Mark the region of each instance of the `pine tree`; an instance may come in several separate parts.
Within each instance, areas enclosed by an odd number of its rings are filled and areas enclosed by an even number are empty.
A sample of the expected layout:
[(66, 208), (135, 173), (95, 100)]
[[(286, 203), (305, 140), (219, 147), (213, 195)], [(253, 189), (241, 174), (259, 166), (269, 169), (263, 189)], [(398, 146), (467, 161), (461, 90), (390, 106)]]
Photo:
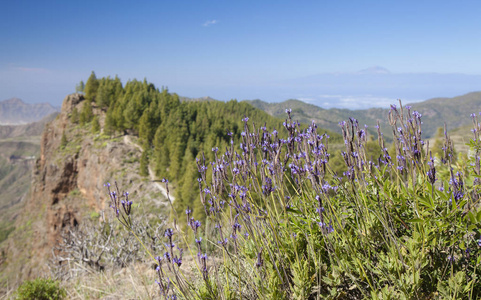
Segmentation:
[(104, 107), (108, 107), (110, 103), (111, 92), (110, 88), (107, 83), (104, 80), (100, 85), (97, 91), (97, 94), (95, 98), (95, 101), (98, 106), (102, 108)]
[(79, 113), (77, 107), (74, 107), (72, 111), (71, 118), (71, 122), (76, 124), (77, 123), (79, 122)]
[(122, 103), (119, 103), (119, 104), (115, 106), (115, 108), (112, 113), (112, 117), (115, 125), (115, 129), (119, 131), (122, 131), (126, 129), (127, 128), (125, 124), (125, 119), (123, 116), (123, 110)]
[(138, 126), (139, 120), (145, 107), (143, 107), (144, 98), (141, 92), (138, 93), (135, 93), (131, 99), (130, 98), (126, 104), (126, 105), (125, 109), (123, 113), (124, 118), (126, 127), (131, 129), (138, 130)]
[(138, 129), (139, 127), (139, 139), (141, 143), (150, 143), (151, 139), (151, 133), (153, 130), (152, 126), (150, 122), (150, 113), (148, 108), (147, 110), (145, 110), (140, 119), (139, 122)]
[(85, 93), (85, 98), (88, 100), (94, 101), (99, 87), (99, 81), (98, 81), (94, 72), (93, 70), (89, 78), (88, 79), (84, 89)]
[(84, 125), (92, 120), (93, 116), (93, 114), (91, 104), (89, 100), (86, 100), (83, 105), (82, 108), (79, 118), (80, 125)]
[(93, 118), (92, 123), (92, 133), (96, 133), (100, 132), (100, 126), (99, 119), (97, 115), (96, 114)]
[(115, 131), (115, 122), (113, 114), (114, 111), (112, 106), (107, 111), (105, 119), (104, 129), (104, 133), (108, 135), (112, 135)]
[(122, 95), (124, 91), (122, 84), (117, 75), (113, 81), (113, 85), (112, 89), (113, 93), (112, 102), (116, 102)]
[(76, 86), (76, 92), (79, 93), (83, 93), (85, 88), (85, 85), (83, 81), (79, 81), (81, 82)]

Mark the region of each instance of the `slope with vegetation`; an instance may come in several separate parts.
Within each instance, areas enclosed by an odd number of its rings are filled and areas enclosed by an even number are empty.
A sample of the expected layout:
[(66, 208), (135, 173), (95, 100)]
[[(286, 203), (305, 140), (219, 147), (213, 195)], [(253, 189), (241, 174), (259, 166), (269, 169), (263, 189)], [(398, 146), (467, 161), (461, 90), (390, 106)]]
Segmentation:
[[(45, 270), (45, 261), (50, 257), (52, 248), (69, 228), (76, 228), (92, 218), (99, 218), (108, 207), (103, 183), (116, 179), (123, 188), (132, 191), (137, 203), (151, 215), (161, 216), (170, 214), (163, 199), (163, 205), (155, 205), (160, 195), (156, 183), (147, 178), (149, 167), (156, 173), (157, 178), (168, 178), (174, 187), (175, 199), (174, 204), (177, 212), (185, 210), (187, 206), (195, 207), (197, 218), (204, 218), (204, 211), (198, 197), (198, 172), (195, 159), (215, 159), (213, 148), (224, 149), (239, 141), (243, 130), (242, 118), (248, 115), (258, 128), (265, 126), (281, 129), (283, 120), (274, 118), (246, 103), (211, 101), (181, 101), (177, 95), (159, 89), (145, 81), (130, 81), (123, 85), (118, 78), (96, 78), (93, 73), (85, 85), (83, 94), (74, 94), (65, 98), (60, 115), (46, 127), (40, 142), (41, 148), (40, 158), (36, 162), (33, 184), (23, 214), (17, 221), (16, 230), (2, 246), (4, 253), (0, 264), (2, 284), (35, 276)], [(138, 151), (137, 147), (126, 143), (125, 135), (129, 140), (139, 144), (144, 151)], [(340, 135), (332, 134), (332, 140), (340, 140)], [(111, 264), (102, 258), (101, 264)]]
[[(475, 140), (469, 144), (472, 156), (461, 156), (456, 160), (450, 139), (444, 134), (438, 134), (436, 151), (429, 152), (423, 140), (426, 123), (419, 112), (409, 108), (393, 107), (389, 111), (394, 143), (389, 147), (381, 134), (376, 141), (367, 131), (362, 120), (348, 119), (340, 124), (342, 136), (323, 130), (312, 124), (308, 127), (293, 121), (304, 116), (295, 106), (284, 122), (243, 102), (181, 101), (178, 96), (144, 81), (130, 81), (123, 85), (118, 78), (97, 78), (93, 72), (84, 88), (85, 95), (75, 94), (66, 98), (60, 115), (43, 133), (41, 157), (37, 163), (32, 193), (13, 239), (11, 234), (0, 263), (2, 283), (17, 270), (31, 277), (36, 275), (52, 246), (62, 240), (53, 251), (58, 278), (75, 278), (75, 273), (86, 269), (89, 274), (80, 286), (71, 280), (67, 288), (68, 297), (122, 297), (110, 284), (122, 273), (136, 277), (128, 295), (168, 298), (223, 299), (420, 299), (476, 299), (481, 295), (480, 270), (481, 257), (480, 156), (479, 134), (481, 125), (474, 116)], [(159, 178), (169, 178), (175, 189), (174, 207), (152, 205), (157, 183), (147, 179), (150, 166)], [(91, 277), (110, 283), (104, 287), (92, 283)], [(151, 267), (135, 273), (139, 262)], [(118, 181), (110, 187), (107, 194), (103, 182)], [(142, 146), (141, 154), (137, 147), (125, 142), (132, 140)], [(110, 272), (115, 267), (123, 271)]]
[[(259, 100), (247, 101), (247, 102), (258, 108), (263, 110), (274, 116), (282, 116), (286, 108), (291, 108), (300, 122), (309, 123), (312, 119), (321, 126), (334, 131), (340, 132), (339, 122), (347, 119), (351, 117), (357, 119), (361, 125), (368, 124), (368, 131), (372, 134), (376, 134), (376, 129), (374, 128), (379, 120), (381, 126), (381, 130), (389, 140), (392, 135), (392, 129), (388, 121), (389, 109), (381, 108), (373, 108), (365, 110), (331, 109), (324, 109), (314, 105), (305, 103), (298, 100), (290, 100), (279, 103), (269, 103)], [(426, 138), (430, 138), (434, 137), (438, 128), (443, 127), (445, 122), (449, 130), (468, 125), (472, 122), (468, 118), (471, 113), (480, 110), (481, 104), (481, 92), (473, 92), (461, 96), (450, 98), (436, 98), (417, 103), (408, 104), (415, 110), (419, 111), (423, 116), (423, 134)]]
[[(33, 164), (33, 175), (30, 167), (28, 183), (32, 182), (29, 193), (22, 205), (22, 210), (15, 221), (15, 229), (1, 245), (0, 270), (0, 289), (13, 286), (20, 281), (43, 274), (49, 274), (49, 269), (46, 263), (51, 257), (54, 249), (65, 232), (87, 222), (98, 223), (106, 209), (104, 189), (104, 183), (108, 180), (116, 180), (126, 188), (140, 190), (131, 194), (137, 198), (137, 206), (150, 214), (160, 215), (167, 203), (163, 197), (156, 192), (155, 183), (146, 180), (138, 175), (140, 154), (135, 146), (124, 144), (124, 136), (106, 136), (101, 134), (99, 127), (103, 123), (104, 113), (84, 99), (81, 94), (74, 94), (65, 98), (61, 113), (47, 125), (36, 147), (41, 150)], [(16, 187), (20, 182), (11, 185)]]
[[(229, 148), (216, 154), (213, 161), (201, 160), (199, 164), (201, 198), (208, 216), (205, 223), (194, 219), (192, 210), (186, 210), (189, 234), (175, 226), (165, 230), (162, 249), (151, 252), (151, 263), (156, 265), (158, 293), (165, 299), (180, 297), (190, 299), (478, 299), (481, 295), (481, 191), (480, 184), (481, 126), (476, 115), (472, 116), (474, 139), (468, 144), (473, 155), (456, 160), (450, 139), (444, 134), (443, 149), (434, 157), (423, 140), (421, 114), (408, 108), (392, 107), (389, 114), (394, 131), (392, 151), (387, 151), (381, 135), (379, 140), (382, 153), (378, 160), (371, 160), (366, 150), (368, 139), (365, 129), (353, 118), (341, 124), (345, 145), (342, 154), (347, 169), (340, 177), (334, 174), (330, 164), (325, 135), (318, 133), (315, 124), (304, 130), (289, 118), (285, 125), (286, 139), (280, 138), (278, 131), (267, 128), (259, 132), (250, 130), (249, 120), (245, 118), (244, 134), (239, 142), (243, 146)], [(186, 268), (182, 263), (182, 251), (174, 246), (186, 240), (189, 252), (196, 261), (196, 278), (184, 277)], [(130, 231), (134, 231), (131, 221), (132, 210), (120, 207), (123, 198), (113, 196), (111, 202), (114, 210), (121, 211), (117, 218)]]
[(13, 232), (15, 219), (17, 218), (25, 202), (26, 196), (32, 180), (32, 173), (35, 162), (40, 152), (40, 137), (45, 124), (53, 120), (56, 114), (52, 114), (38, 122), (22, 125), (8, 125), (0, 126), (0, 188), (1, 192), (0, 203), (0, 243), (6, 239), (9, 233)]
[[(177, 95), (169, 93), (166, 89), (158, 90), (151, 84), (134, 80), (128, 82), (123, 86), (118, 78), (103, 78), (98, 80), (93, 72), (85, 86), (85, 97), (106, 112), (104, 129), (104, 133), (111, 134), (122, 132), (138, 133), (139, 141), (144, 150), (141, 159), (140, 173), (144, 175), (148, 175), (148, 166), (152, 165), (158, 178), (167, 178), (175, 184), (176, 198), (175, 205), (179, 211), (184, 211), (187, 206), (195, 206), (198, 214), (203, 214), (198, 202), (193, 201), (199, 197), (196, 191), (197, 166), (193, 162), (203, 156), (207, 159), (213, 159), (215, 155), (212, 148), (224, 149), (229, 146), (231, 142), (237, 142), (241, 136), (243, 129), (242, 118), (247, 115), (258, 128), (265, 126), (276, 128), (282, 128), (282, 121), (272, 117), (246, 103), (233, 100), (226, 103), (207, 99), (203, 101), (181, 101)], [(331, 133), (333, 139), (339, 141), (339, 135)]]

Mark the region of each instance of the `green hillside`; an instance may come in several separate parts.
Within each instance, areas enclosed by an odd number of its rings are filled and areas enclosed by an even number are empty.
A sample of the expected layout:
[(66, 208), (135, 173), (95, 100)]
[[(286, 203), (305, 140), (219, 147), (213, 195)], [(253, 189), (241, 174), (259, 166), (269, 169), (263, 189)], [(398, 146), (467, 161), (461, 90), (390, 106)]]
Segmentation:
[[(30, 187), (32, 175), (32, 170), (35, 160), (40, 151), (40, 147), (37, 141), (33, 138), (33, 142), (29, 142), (14, 140), (0, 140), (0, 188), (1, 192), (0, 203), (0, 243), (4, 240), (13, 229), (13, 224), (23, 206), (25, 197)], [(22, 139), (21, 137), (16, 139)]]
[[(214, 147), (222, 150), (239, 141), (245, 125), (243, 119), (246, 115), (258, 130), (262, 125), (271, 128), (282, 129), (282, 120), (271, 116), (246, 102), (239, 102), (232, 100), (227, 103), (208, 99), (201, 101), (182, 101), (178, 95), (170, 93), (165, 89), (160, 90), (148, 82), (135, 80), (127, 82), (124, 87), (118, 78), (113, 79), (109, 77), (98, 79), (93, 72), (85, 86), (85, 96), (91, 105), (86, 105), (78, 115), (80, 122), (96, 122), (91, 112), (91, 106), (97, 107), (106, 112), (104, 128), (104, 133), (111, 134), (126, 132), (137, 134), (141, 145), (144, 150), (142, 154), (140, 172), (144, 175), (148, 175), (148, 166), (152, 167), (159, 179), (168, 178), (175, 187), (176, 199), (175, 204), (181, 212), (188, 206), (197, 206), (196, 214), (203, 214), (200, 201), (193, 202), (198, 197), (197, 184), (198, 171), (194, 159), (201, 159), (204, 155), (207, 160), (213, 160), (215, 156)], [(340, 135), (327, 131), (331, 136), (331, 141), (338, 142), (342, 139)]]
[(53, 113), (40, 121), (22, 125), (6, 125), (0, 126), (0, 188), (1, 192), (0, 203), (0, 242), (2, 242), (14, 228), (14, 221), (20, 213), (25, 201), (25, 198), (31, 185), (33, 165), (40, 152), (40, 138), (46, 123), (50, 122), (56, 117), (57, 113)]
[[(281, 116), (284, 109), (289, 107), (293, 109), (294, 117), (301, 122), (309, 122), (313, 120), (323, 127), (340, 133), (339, 122), (350, 117), (356, 118), (360, 124), (367, 124), (369, 132), (375, 133), (375, 126), (377, 121), (380, 120), (381, 128), (386, 138), (391, 138), (392, 134), (392, 130), (387, 122), (388, 108), (373, 108), (365, 110), (331, 109), (325, 109), (297, 100), (289, 100), (279, 103), (268, 103), (259, 100), (245, 101), (256, 107), (261, 109), (274, 116)], [(403, 103), (403, 105), (411, 105), (413, 110), (419, 111), (423, 116), (423, 137), (430, 138), (434, 136), (438, 128), (443, 126), (445, 121), (449, 130), (470, 124), (469, 115), (474, 112), (476, 113), (481, 110), (481, 92), (473, 92), (461, 96), (450, 98), (435, 98), (423, 102), (410, 104)], [(399, 106), (399, 102), (393, 101), (393, 104)]]

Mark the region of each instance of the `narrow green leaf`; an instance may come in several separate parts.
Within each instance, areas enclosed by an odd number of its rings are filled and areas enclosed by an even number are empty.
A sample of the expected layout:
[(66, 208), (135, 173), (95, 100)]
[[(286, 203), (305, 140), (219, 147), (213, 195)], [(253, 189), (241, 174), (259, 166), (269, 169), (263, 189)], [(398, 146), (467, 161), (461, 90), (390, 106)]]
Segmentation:
[(476, 218), (479, 223), (481, 220), (481, 211), (480, 209), (477, 213), (477, 217)]
[(469, 211), (467, 217), (468, 215), (468, 217), (472, 224), (476, 224), (477, 223), (477, 219), (475, 215), (474, 215), (472, 211)]
[(407, 222), (414, 223), (423, 223), (424, 221), (424, 220), (419, 218), (415, 218), (413, 219), (407, 220)]

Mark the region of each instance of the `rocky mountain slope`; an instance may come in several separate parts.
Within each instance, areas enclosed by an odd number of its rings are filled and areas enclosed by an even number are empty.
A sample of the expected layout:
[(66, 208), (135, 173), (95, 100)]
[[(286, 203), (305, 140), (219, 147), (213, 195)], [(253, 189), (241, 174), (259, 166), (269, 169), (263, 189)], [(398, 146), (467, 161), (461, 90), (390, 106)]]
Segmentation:
[[(134, 144), (125, 142), (124, 136), (107, 136), (100, 133), (91, 134), (92, 124), (81, 126), (71, 121), (73, 108), (80, 110), (86, 102), (80, 93), (65, 97), (60, 114), (46, 126), (40, 141), (40, 157), (35, 163), (32, 186), (21, 215), (16, 222), (16, 229), (4, 243), (0, 244), (2, 255), (0, 262), (0, 284), (5, 285), (7, 281), (11, 282), (36, 276), (48, 271), (45, 263), (51, 255), (51, 250), (58, 240), (63, 229), (74, 227), (93, 214), (100, 215), (109, 210), (108, 197), (104, 183), (117, 181), (122, 190), (129, 191), (135, 204), (154, 214), (162, 215), (165, 211), (165, 199), (158, 190), (156, 183), (138, 175), (140, 151)], [(102, 125), (104, 121), (104, 115), (101, 110), (94, 107), (94, 114), (98, 116)], [(66, 137), (67, 143), (62, 143), (62, 136)], [(130, 137), (129, 140), (136, 141), (137, 137)]]
[(47, 103), (33, 104), (28, 104), (17, 98), (11, 98), (11, 99), (0, 101), (0, 125), (6, 125), (25, 124), (34, 122), (39, 121), (43, 118), (53, 113), (58, 112), (58, 109)]

